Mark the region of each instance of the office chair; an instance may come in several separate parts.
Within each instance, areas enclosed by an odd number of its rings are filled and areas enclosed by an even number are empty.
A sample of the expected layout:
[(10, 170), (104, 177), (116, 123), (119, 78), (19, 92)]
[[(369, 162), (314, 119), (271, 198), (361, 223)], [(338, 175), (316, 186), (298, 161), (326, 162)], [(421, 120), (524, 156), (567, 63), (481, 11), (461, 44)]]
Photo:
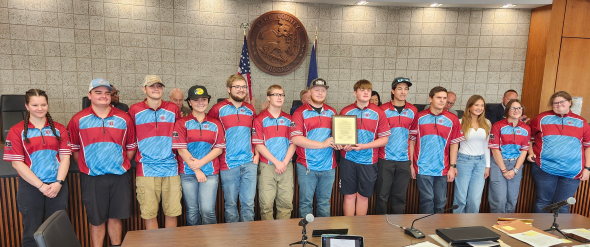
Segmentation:
[(293, 100), (292, 105), (292, 107), (298, 106), (303, 104), (301, 100)]
[(11, 127), (23, 120), (26, 112), (25, 101), (25, 95), (0, 95), (0, 120), (1, 118), (0, 129), (2, 130), (1, 139), (3, 143)]
[(217, 104), (218, 103), (226, 99), (227, 98), (218, 98), (217, 100)]
[(455, 110), (457, 111), (457, 115), (460, 120), (464, 114), (464, 111), (462, 110)]
[(59, 210), (49, 217), (39, 228), (34, 234), (35, 241), (39, 247), (81, 247), (79, 241), (68, 217), (66, 212), (63, 210)]
[(418, 112), (419, 112), (425, 109), (426, 106), (430, 106), (429, 105), (423, 104), (414, 104), (415, 108), (416, 107)]
[(82, 109), (84, 109), (90, 106), (91, 104), (91, 103), (88, 97), (86, 96), (82, 98)]

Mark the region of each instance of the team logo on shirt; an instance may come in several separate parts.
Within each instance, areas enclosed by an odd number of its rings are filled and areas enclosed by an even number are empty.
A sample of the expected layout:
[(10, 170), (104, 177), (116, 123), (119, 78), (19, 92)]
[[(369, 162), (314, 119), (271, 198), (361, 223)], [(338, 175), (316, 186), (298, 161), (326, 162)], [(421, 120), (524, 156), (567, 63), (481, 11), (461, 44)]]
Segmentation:
[(522, 132), (519, 130), (517, 130), (516, 133), (519, 134)]
[(572, 121), (568, 121), (567, 124), (569, 125), (573, 125), (573, 122)]
[(166, 119), (165, 115), (160, 115), (160, 119), (161, 121), (165, 121)]
[(326, 112), (324, 111), (323, 110), (322, 115), (326, 116)]
[(365, 117), (369, 117), (369, 113), (365, 113)]
[(280, 124), (284, 124), (284, 120), (280, 120)]
[(491, 140), (489, 141), (494, 141), (495, 139), (495, 135), (494, 134), (490, 134), (489, 139)]
[(204, 129), (208, 129), (208, 124), (204, 124), (202, 125)]
[(5, 147), (12, 147), (12, 145), (10, 141), (8, 140), (6, 140), (5, 143)]
[(296, 123), (295, 122), (291, 122), (290, 127), (295, 127), (296, 125)]
[(47, 135), (51, 135), (51, 131), (49, 130), (45, 130), (45, 134)]
[(437, 121), (441, 124), (443, 123), (443, 120), (441, 119)]
[(407, 115), (407, 112), (405, 111), (404, 110), (403, 115)]
[(107, 122), (108, 126), (113, 127), (114, 125), (114, 120), (108, 120)]
[(252, 135), (256, 135), (257, 133), (255, 128), (252, 128)]
[(173, 139), (179, 140), (177, 139), (179, 139), (179, 135), (177, 131), (173, 131), (172, 135)]

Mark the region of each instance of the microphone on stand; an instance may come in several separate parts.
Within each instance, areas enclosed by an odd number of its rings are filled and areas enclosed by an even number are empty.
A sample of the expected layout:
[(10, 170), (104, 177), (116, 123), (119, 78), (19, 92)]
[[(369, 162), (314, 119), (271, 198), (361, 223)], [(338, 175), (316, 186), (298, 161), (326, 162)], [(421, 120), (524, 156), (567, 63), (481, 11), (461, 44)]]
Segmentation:
[(304, 226), (311, 222), (313, 222), (314, 218), (315, 217), (311, 214), (307, 214), (305, 218), (301, 219), (299, 223), (299, 226)]
[[(405, 234), (417, 239), (425, 238), (425, 235), (419, 230), (415, 228), (413, 228), (414, 223), (419, 220), (433, 215), (437, 213), (433, 213), (416, 219), (412, 222), (412, 226), (409, 228), (404, 228), (404, 230)], [(443, 212), (456, 209), (460, 206), (456, 205), (454, 205), (451, 207), (443, 210)]]
[(543, 208), (542, 211), (549, 212), (555, 211), (564, 206), (576, 204), (576, 199), (572, 197), (569, 197), (569, 198), (563, 201), (557, 202), (549, 205)]

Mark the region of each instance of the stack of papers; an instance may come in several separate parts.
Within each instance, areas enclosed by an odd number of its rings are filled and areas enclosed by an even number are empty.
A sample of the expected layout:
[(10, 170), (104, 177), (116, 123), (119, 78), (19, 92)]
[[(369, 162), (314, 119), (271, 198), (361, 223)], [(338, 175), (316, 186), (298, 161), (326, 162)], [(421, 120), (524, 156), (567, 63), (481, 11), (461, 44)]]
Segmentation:
[[(470, 246), (477, 247), (494, 247), (498, 246), (505, 247), (511, 247), (498, 240), (498, 242), (490, 241), (470, 242), (466, 243)], [(439, 236), (435, 234), (431, 235), (427, 235), (432, 238), (444, 247), (449, 247), (454, 245), (450, 244), (443, 239)], [(461, 244), (461, 246), (466, 246), (465, 244)]]
[(582, 237), (588, 239), (590, 239), (590, 230), (582, 228), (578, 228), (580, 229), (570, 229), (562, 230), (562, 232), (569, 233), (571, 233)]
[(555, 237), (547, 236), (549, 235), (539, 233), (535, 231), (529, 230), (529, 231), (518, 233), (510, 234), (506, 234), (518, 240), (528, 244), (534, 247), (548, 247), (553, 245), (562, 244), (565, 242)]

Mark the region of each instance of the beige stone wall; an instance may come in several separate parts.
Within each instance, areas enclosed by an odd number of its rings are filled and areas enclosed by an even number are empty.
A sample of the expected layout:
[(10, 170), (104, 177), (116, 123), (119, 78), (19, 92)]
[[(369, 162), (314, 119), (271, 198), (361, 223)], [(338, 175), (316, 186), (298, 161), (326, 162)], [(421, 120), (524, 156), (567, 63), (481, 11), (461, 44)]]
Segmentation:
[[(177, 87), (185, 91), (191, 86), (197, 84), (205, 85), (214, 98), (226, 97), (225, 80), (229, 75), (236, 72), (242, 44), (242, 31), (238, 26), (243, 22), (251, 22), (267, 11), (280, 10), (292, 13), (304, 23), (312, 43), (316, 25), (319, 31), (318, 59), (319, 75), (328, 81), (330, 88), (327, 102), (338, 110), (353, 102), (352, 86), (358, 79), (369, 79), (385, 101), (389, 100), (390, 82), (397, 76), (410, 77), (414, 83), (408, 100), (413, 103), (426, 103), (428, 90), (439, 84), (459, 94), (455, 109), (462, 109), (469, 95), (482, 94), (488, 102), (499, 102), (503, 92), (511, 88), (521, 92), (531, 10), (379, 7), (260, 1), (203, 0), (115, 0), (93, 1), (69, 0), (1, 0), (0, 7), (0, 94), (22, 94), (31, 87), (45, 89), (50, 97), (50, 111), (61, 123), (67, 123), (72, 115), (81, 109), (81, 98), (86, 95), (89, 81), (93, 78), (103, 77), (118, 87), (123, 103), (132, 104), (145, 98), (140, 87), (144, 76), (149, 73), (161, 75), (166, 85), (166, 96), (171, 88)], [(306, 59), (301, 67), (291, 74), (277, 77), (264, 74), (252, 63), (253, 90), (259, 106), (265, 98), (266, 88), (272, 84), (280, 84), (286, 89), (287, 97), (283, 110), (288, 111), (293, 99), (297, 99), (306, 82), (309, 59)]]

